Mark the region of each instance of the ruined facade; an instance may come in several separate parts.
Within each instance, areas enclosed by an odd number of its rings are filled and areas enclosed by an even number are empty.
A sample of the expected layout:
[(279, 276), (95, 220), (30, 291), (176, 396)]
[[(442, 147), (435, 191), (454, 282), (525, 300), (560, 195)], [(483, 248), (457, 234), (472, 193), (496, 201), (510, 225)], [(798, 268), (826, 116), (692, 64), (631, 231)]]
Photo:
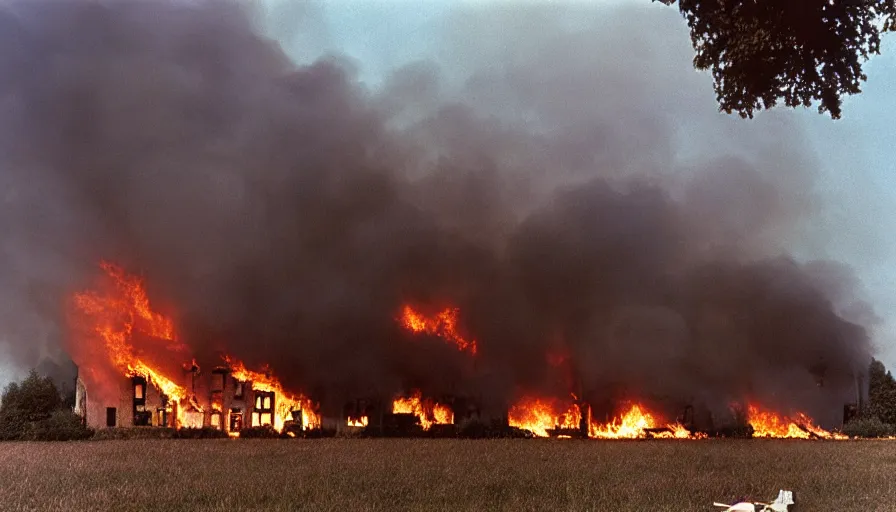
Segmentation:
[(95, 429), (125, 427), (213, 428), (235, 434), (247, 427), (270, 425), (281, 429), (285, 423), (301, 426), (302, 418), (301, 411), (296, 411), (284, 418), (277, 413), (283, 410), (275, 392), (254, 390), (250, 383), (235, 379), (228, 368), (216, 368), (209, 372), (201, 371), (196, 366), (184, 372), (183, 388), (187, 390), (188, 396), (177, 401), (166, 396), (146, 378), (141, 376), (122, 377), (116, 381), (118, 398), (105, 400), (89, 396), (89, 387), (79, 378), (76, 396), (76, 412), (83, 417), (87, 426)]

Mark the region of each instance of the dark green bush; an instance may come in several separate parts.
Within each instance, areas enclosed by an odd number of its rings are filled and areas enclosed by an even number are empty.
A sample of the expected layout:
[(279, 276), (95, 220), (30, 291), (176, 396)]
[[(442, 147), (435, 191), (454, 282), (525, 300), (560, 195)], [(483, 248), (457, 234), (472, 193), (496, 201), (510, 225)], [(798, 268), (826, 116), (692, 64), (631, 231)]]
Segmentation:
[(883, 423), (890, 424), (896, 424), (896, 380), (880, 361), (872, 360), (869, 369), (869, 399), (867, 415), (879, 418)]
[(276, 438), (280, 438), (281, 434), (274, 429), (271, 425), (266, 425), (262, 426), (257, 426), (243, 429), (240, 433), (239, 437), (244, 439), (253, 438), (262, 438), (267, 439)]
[(202, 427), (200, 428), (182, 428), (174, 432), (173, 438), (178, 439), (217, 439), (229, 437), (227, 432), (210, 427)]
[(63, 404), (62, 397), (50, 378), (41, 378), (34, 370), (20, 383), (13, 383), (6, 387), (0, 400), (0, 440), (34, 440), (39, 441), (87, 439), (94, 433), (84, 426), (81, 418)]
[(9, 408), (0, 407), (0, 441), (19, 440), (29, 427), (28, 422), (16, 411)]
[(108, 428), (97, 430), (93, 437), (94, 440), (122, 440), (145, 439), (169, 439), (174, 437), (176, 431), (171, 428), (149, 427), (117, 427), (113, 428)]
[(879, 418), (873, 416), (871, 417), (863, 417), (855, 418), (843, 426), (842, 433), (851, 437), (872, 438), (877, 438), (893, 436), (896, 432), (892, 424), (882, 422)]
[(82, 421), (82, 418), (67, 409), (57, 409), (51, 413), (50, 417), (45, 420), (32, 423), (31, 427), (22, 439), (42, 441), (66, 441), (87, 439), (93, 436), (93, 430), (85, 427)]

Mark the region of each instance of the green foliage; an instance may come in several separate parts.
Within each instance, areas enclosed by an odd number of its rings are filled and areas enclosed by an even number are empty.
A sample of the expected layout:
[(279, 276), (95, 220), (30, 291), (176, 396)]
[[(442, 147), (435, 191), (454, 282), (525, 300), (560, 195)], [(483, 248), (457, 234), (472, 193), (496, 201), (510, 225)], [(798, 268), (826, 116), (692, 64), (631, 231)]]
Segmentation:
[(113, 428), (106, 428), (97, 430), (93, 437), (93, 440), (135, 440), (158, 439), (169, 439), (174, 437), (176, 431), (171, 428), (147, 427), (117, 427)]
[(40, 377), (33, 369), (21, 383), (8, 385), (0, 399), (0, 406), (4, 410), (15, 413), (27, 421), (37, 421), (49, 418), (52, 412), (61, 406), (62, 399), (51, 379)]
[(893, 424), (885, 423), (876, 417), (870, 416), (866, 417), (858, 417), (845, 424), (841, 432), (851, 437), (872, 438), (889, 437), (895, 433)]
[(24, 438), (28, 440), (45, 441), (61, 441), (80, 440), (87, 439), (93, 436), (94, 432), (83, 425), (82, 418), (75, 414), (70, 410), (63, 407), (52, 412), (49, 418), (45, 420), (32, 423)]
[(178, 439), (214, 439), (227, 438), (228, 436), (227, 432), (210, 427), (203, 427), (199, 428), (182, 428), (174, 432), (173, 438)]
[(241, 429), (239, 437), (242, 439), (251, 438), (279, 438), (282, 436), (272, 426), (268, 425), (259, 426)]
[[(698, 70), (711, 69), (720, 110), (752, 118), (754, 111), (771, 108), (779, 101), (790, 107), (811, 105), (813, 101), (819, 101), (819, 112), (828, 112), (835, 119), (840, 117), (842, 96), (861, 93), (860, 84), (867, 79), (861, 67), (872, 54), (879, 54), (881, 31), (896, 29), (896, 3), (892, 0), (834, 1), (826, 0), (776, 0), (754, 1), (678, 0), (678, 8), (687, 21), (696, 55), (693, 63)], [(669, 6), (677, 0), (658, 0)]]
[(869, 400), (867, 414), (879, 418), (883, 423), (896, 424), (896, 380), (880, 361), (872, 360), (869, 369)]
[(0, 400), (0, 440), (69, 440), (86, 439), (94, 433), (83, 426), (81, 418), (74, 414), (72, 410), (65, 407), (61, 396), (51, 379), (40, 377), (33, 369), (21, 383), (12, 383), (6, 387)]
[(28, 422), (16, 411), (9, 407), (0, 406), (0, 441), (16, 440), (20, 439), (29, 426)]

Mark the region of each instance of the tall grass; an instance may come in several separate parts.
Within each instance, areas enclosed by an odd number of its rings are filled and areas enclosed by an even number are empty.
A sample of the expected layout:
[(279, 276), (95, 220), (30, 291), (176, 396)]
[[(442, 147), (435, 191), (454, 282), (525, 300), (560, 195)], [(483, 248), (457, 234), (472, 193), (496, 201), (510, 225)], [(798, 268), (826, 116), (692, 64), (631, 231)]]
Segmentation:
[(794, 490), (799, 511), (896, 511), (896, 479), (896, 441), (807, 441), (741, 440), (613, 442), (547, 440), (449, 440), (325, 439), (321, 440), (148, 440), (59, 443), (5, 443), (0, 446), (0, 510), (198, 510), (221, 511), (252, 510), (314, 510), (346, 512), (364, 510), (484, 511), (490, 510), (709, 511), (713, 501), (731, 502), (740, 497), (771, 499), (781, 488)]

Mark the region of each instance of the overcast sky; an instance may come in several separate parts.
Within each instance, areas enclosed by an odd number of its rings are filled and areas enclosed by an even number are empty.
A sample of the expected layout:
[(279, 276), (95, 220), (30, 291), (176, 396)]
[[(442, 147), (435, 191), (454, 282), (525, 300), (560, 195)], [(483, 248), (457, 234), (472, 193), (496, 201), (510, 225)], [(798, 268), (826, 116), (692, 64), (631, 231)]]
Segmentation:
[[(874, 330), (874, 337), (881, 357), (889, 367), (896, 367), (896, 289), (896, 225), (892, 211), (896, 203), (896, 133), (892, 121), (896, 105), (896, 39), (890, 35), (884, 39), (882, 55), (874, 57), (865, 67), (868, 78), (863, 94), (846, 99), (842, 119), (834, 121), (812, 108), (793, 110), (787, 114), (804, 126), (821, 167), (818, 194), (824, 199), (824, 212), (813, 230), (812, 244), (794, 242), (793, 251), (804, 259), (828, 258), (846, 263), (855, 269), (881, 322)], [(267, 0), (264, 25), (294, 59), (306, 63), (326, 53), (344, 54), (352, 58), (363, 80), (374, 88), (388, 71), (410, 61), (430, 58), (437, 53), (436, 44), (437, 23), (458, 1), (438, 0), (419, 2), (377, 1), (353, 1), (297, 4), (288, 0)], [(649, 9), (671, 9), (648, 0), (590, 0), (596, 4), (633, 4)], [(671, 36), (688, 42), (689, 36), (685, 21), (680, 18), (678, 24), (670, 28)], [(705, 74), (706, 109), (717, 109), (710, 76)], [(467, 0), (467, 4), (499, 3), (512, 10), (514, 2), (494, 0)], [(561, 8), (567, 2), (550, 2)]]

